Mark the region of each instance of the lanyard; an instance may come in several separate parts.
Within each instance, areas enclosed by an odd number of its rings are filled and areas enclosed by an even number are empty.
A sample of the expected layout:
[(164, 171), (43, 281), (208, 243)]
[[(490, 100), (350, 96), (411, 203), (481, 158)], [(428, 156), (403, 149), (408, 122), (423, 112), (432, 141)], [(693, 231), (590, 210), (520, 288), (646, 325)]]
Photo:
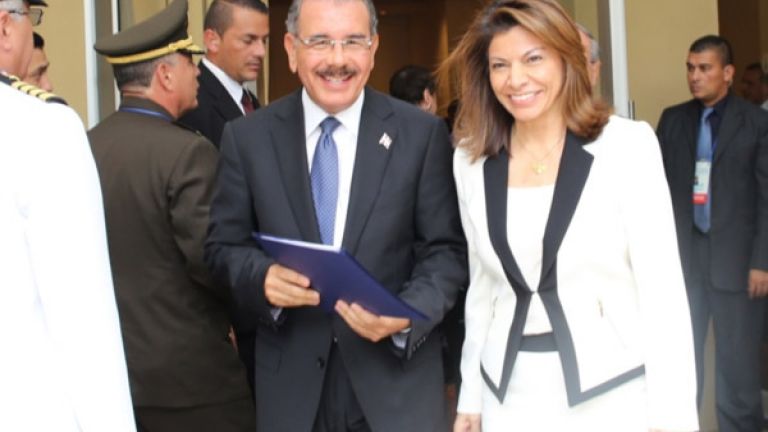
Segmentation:
[(163, 119), (171, 123), (174, 120), (169, 115), (159, 112), (151, 110), (139, 108), (131, 107), (121, 107), (118, 111), (125, 112), (129, 112), (158, 118)]

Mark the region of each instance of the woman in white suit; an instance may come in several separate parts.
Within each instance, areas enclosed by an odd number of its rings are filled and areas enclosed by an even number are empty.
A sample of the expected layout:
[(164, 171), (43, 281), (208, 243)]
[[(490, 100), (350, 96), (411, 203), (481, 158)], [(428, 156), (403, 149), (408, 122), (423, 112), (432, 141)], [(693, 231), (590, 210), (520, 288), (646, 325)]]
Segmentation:
[(555, 0), (496, 0), (481, 12), (447, 63), (444, 71), (458, 70), (462, 104), (457, 123), (454, 168), (463, 225), (468, 240), (471, 278), (466, 305), (466, 337), (462, 354), (462, 381), (455, 431), (690, 431), (698, 429), (692, 333), (669, 196), (655, 134), (647, 124), (610, 116), (607, 108), (593, 99), (577, 28)]

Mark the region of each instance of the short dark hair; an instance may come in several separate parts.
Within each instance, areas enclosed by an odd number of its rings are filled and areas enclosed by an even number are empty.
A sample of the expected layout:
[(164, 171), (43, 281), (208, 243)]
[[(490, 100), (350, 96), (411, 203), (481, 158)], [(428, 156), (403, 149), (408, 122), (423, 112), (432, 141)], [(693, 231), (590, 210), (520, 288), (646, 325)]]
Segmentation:
[(246, 8), (267, 15), (269, 11), (267, 6), (260, 0), (214, 0), (210, 6), (205, 16), (203, 26), (204, 30), (211, 29), (222, 35), (231, 26), (233, 19), (233, 7), (239, 7)]
[(113, 72), (118, 89), (122, 89), (124, 86), (133, 85), (143, 87), (149, 87), (152, 81), (153, 76), (157, 67), (161, 63), (168, 63), (175, 64), (174, 54), (186, 55), (181, 52), (168, 54), (157, 58), (135, 63), (123, 64), (113, 64)]
[(389, 91), (391, 96), (403, 100), (412, 104), (417, 104), (423, 101), (423, 93), (425, 89), (430, 93), (435, 94), (436, 84), (431, 71), (421, 66), (409, 65), (400, 69), (394, 73), (389, 82)]
[(690, 47), (689, 52), (694, 53), (700, 53), (707, 50), (715, 50), (719, 55), (722, 66), (733, 65), (733, 51), (730, 42), (721, 36), (713, 35), (706, 35), (694, 41)]
[(45, 40), (44, 39), (39, 33), (35, 32), (33, 32), (33, 44), (35, 49), (43, 49), (45, 44)]

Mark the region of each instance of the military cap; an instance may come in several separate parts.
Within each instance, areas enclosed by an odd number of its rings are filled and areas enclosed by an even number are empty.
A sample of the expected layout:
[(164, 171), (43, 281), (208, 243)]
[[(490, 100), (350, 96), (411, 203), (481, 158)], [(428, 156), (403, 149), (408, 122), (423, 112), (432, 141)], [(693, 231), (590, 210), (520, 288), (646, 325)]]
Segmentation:
[(203, 50), (194, 43), (187, 30), (188, 21), (187, 14), (188, 7), (187, 0), (176, 0), (165, 9), (146, 20), (121, 32), (103, 38), (96, 42), (94, 49), (99, 53), (105, 56), (107, 61), (112, 64), (130, 64), (154, 59), (171, 53), (178, 52), (192, 54), (204, 54)]

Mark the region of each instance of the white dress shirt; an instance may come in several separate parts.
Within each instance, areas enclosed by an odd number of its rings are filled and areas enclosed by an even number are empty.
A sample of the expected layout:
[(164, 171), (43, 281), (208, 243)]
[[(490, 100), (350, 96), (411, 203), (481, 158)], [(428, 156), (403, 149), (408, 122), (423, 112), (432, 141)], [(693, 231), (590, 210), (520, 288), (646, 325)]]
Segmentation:
[(333, 133), (333, 138), (336, 144), (338, 157), (338, 195), (334, 231), (333, 246), (340, 247), (342, 243), (346, 219), (357, 144), (360, 121), (364, 97), (363, 91), (353, 104), (346, 109), (333, 115), (326, 112), (310, 99), (306, 89), (302, 89), (302, 102), (304, 113), (308, 166), (311, 174), (313, 157), (321, 132), (320, 123), (329, 116), (333, 116), (341, 123)]

